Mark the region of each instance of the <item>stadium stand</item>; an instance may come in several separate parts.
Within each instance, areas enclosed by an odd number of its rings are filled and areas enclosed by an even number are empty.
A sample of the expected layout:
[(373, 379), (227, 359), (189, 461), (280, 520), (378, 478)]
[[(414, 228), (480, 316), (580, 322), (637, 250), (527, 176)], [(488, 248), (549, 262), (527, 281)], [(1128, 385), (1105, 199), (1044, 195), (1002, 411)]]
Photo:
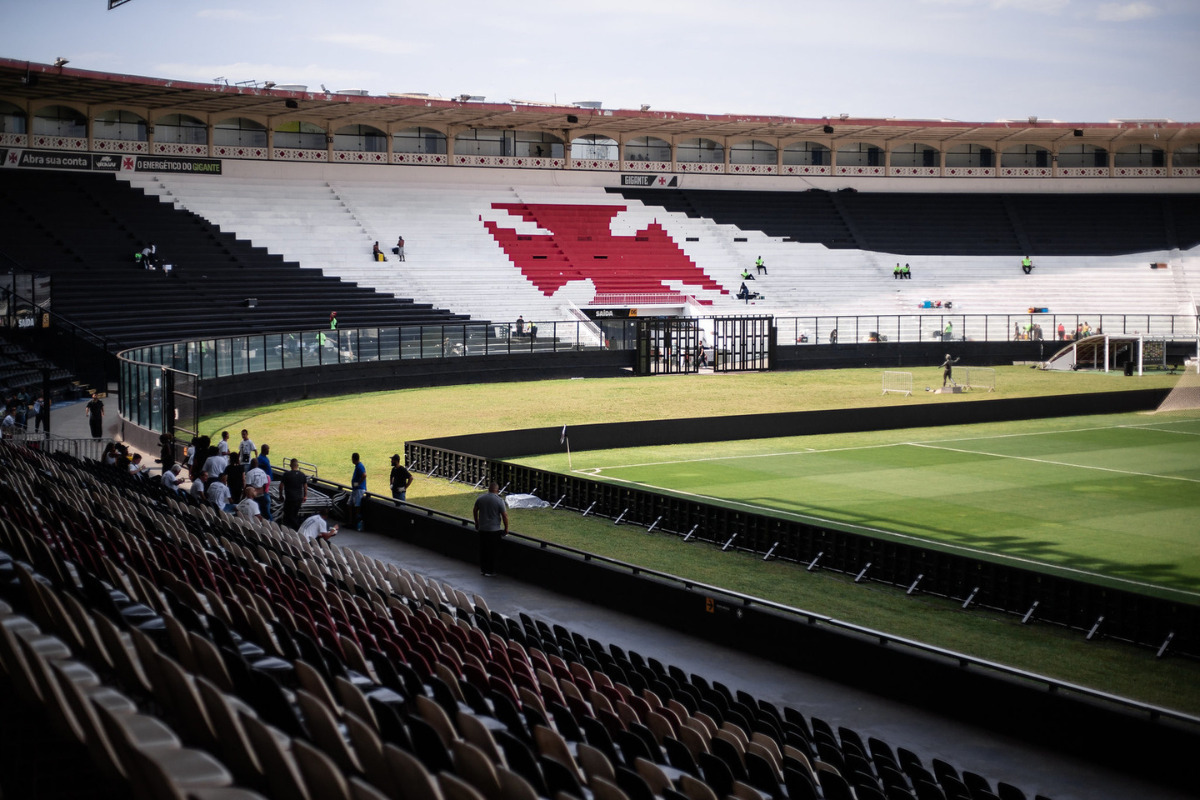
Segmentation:
[(43, 392), (44, 376), (49, 378), (52, 400), (69, 396), (76, 397), (86, 388), (76, 384), (73, 373), (32, 352), (0, 330), (0, 387), (12, 394), (23, 391), (35, 398)]
[(629, 798), (854, 798), (993, 797), (987, 781), (942, 763), (926, 766), (909, 751), (773, 704), (659, 661), (520, 614), (518, 620), (490, 611), (485, 600), (350, 549), (310, 542), (272, 523), (246, 523), (100, 465), (3, 443), (0, 452), (5, 515), (0, 525), (0, 669), (7, 702), (45, 715), (41, 736), (14, 738), (12, 714), (5, 717), (5, 777), (22, 758), (90, 754), (91, 768), (38, 772), (45, 794), (89, 788), (94, 796), (120, 796), (131, 787), (146, 797), (403, 797), (525, 799), (541, 796)]
[(835, 249), (860, 249), (908, 255), (1024, 255), (1053, 256), (1116, 255), (1155, 251), (1188, 250), (1200, 243), (1200, 224), (1196, 213), (1200, 197), (1194, 194), (979, 194), (936, 192), (777, 192), (721, 190), (645, 189), (622, 187), (608, 190), (646, 203), (801, 242), (816, 242)]
[[(193, 214), (170, 207), (104, 174), (4, 171), (0, 173), (0, 210), (13, 224), (6, 225), (0, 249), (14, 262), (52, 276), (54, 310), (129, 346), (233, 331), (239, 333), (324, 327), (331, 310), (339, 310), (344, 326), (375, 326), (449, 322), (463, 318), (411, 300), (393, 298), (298, 265), (241, 240)], [(169, 278), (160, 270), (139, 269), (134, 262), (134, 253), (150, 243), (156, 244), (160, 260), (174, 264)]]
[[(573, 311), (605, 299), (616, 305), (646, 304), (654, 296), (678, 307), (691, 295), (705, 313), (742, 313), (747, 305), (734, 297), (742, 271), (763, 255), (770, 272), (748, 285), (761, 294), (753, 310), (780, 316), (887, 314), (912, 314), (923, 301), (951, 300), (957, 313), (1021, 314), (1032, 305), (1060, 312), (1152, 314), (1192, 313), (1185, 269), (1149, 270), (1148, 262), (1179, 262), (1178, 253), (1166, 249), (1120, 256), (1117, 249), (1089, 257), (1084, 234), (1074, 235), (1063, 256), (1034, 249), (1037, 268), (1032, 282), (1018, 268), (1021, 248), (1006, 208), (1025, 196), (925, 194), (909, 208), (906, 194), (649, 190), (618, 195), (593, 187), (386, 183), (344, 177), (333, 183), (299, 175), (262, 180), (178, 175), (150, 176), (132, 173), (128, 180), (288, 258), (396, 296), (412, 296), (461, 314), (494, 319), (571, 320)], [(372, 263), (369, 253), (374, 240), (387, 252), (399, 233), (406, 235), (406, 262)], [(913, 280), (897, 282), (890, 277), (894, 262), (915, 260), (902, 254), (906, 246), (927, 253), (913, 264)], [(582, 233), (567, 218), (581, 214), (608, 215), (607, 227), (596, 220)], [(691, 260), (686, 272), (672, 271), (658, 247)], [(1190, 195), (1154, 202), (1184, 214)], [(839, 208), (866, 199), (853, 217)], [(870, 237), (850, 235), (847, 219), (859, 230), (872, 230)], [(1074, 214), (1061, 217), (1063, 227), (1076, 225)], [(1126, 207), (1118, 196), (1107, 216)], [(859, 239), (866, 239), (873, 249), (854, 249)]]

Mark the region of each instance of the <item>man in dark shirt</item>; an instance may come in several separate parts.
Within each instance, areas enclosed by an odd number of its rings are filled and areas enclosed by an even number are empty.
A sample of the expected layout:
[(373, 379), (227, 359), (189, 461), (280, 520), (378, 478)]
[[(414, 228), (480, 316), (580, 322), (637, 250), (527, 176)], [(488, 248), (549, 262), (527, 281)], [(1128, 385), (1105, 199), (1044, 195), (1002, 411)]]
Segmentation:
[(479, 534), (479, 553), (481, 573), (486, 576), (494, 576), (501, 537), (507, 535), (509, 523), (506, 503), (499, 493), (499, 485), (494, 481), (489, 484), (489, 491), (476, 499), (473, 510), (475, 526)]
[(307, 478), (298, 468), (298, 460), (294, 458), (290, 462), (290, 469), (282, 477), (282, 487), (284, 500), (283, 515), (283, 520), (285, 524), (294, 529), (298, 529), (300, 524), (300, 510), (303, 503), (307, 498)]
[[(89, 422), (92, 437), (98, 439), (102, 436), (103, 419), (105, 412), (103, 403), (98, 393), (93, 393), (91, 401), (85, 406), (85, 413)], [(164, 469), (169, 468), (169, 465), (164, 464)]]
[(393, 499), (402, 501), (406, 501), (406, 491), (413, 481), (412, 473), (403, 465), (400, 454), (394, 454), (391, 458), (391, 463), (392, 467), (390, 475), (390, 485)]
[(231, 495), (231, 502), (235, 505), (241, 500), (244, 492), (245, 484), (245, 474), (244, 467), (233, 458), (226, 469), (225, 472), (228, 478), (228, 485)]

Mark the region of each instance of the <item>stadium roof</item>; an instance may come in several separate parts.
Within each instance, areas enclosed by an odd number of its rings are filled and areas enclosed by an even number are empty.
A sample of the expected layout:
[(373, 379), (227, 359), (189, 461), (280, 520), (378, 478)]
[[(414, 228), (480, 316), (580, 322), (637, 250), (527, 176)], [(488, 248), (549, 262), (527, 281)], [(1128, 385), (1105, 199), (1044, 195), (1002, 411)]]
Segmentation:
[(690, 114), (679, 112), (593, 108), (580, 105), (550, 105), (514, 101), (500, 103), (406, 95), (372, 96), (320, 91), (295, 91), (218, 83), (200, 83), (113, 74), (0, 58), (0, 99), (19, 105), (54, 103), (83, 109), (120, 108), (156, 116), (163, 113), (185, 113), (212, 121), (241, 116), (283, 120), (297, 119), (340, 127), (359, 123), (390, 131), (419, 126), (535, 130), (561, 134), (568, 129), (572, 138), (594, 132), (617, 136), (792, 139), (916, 141), (933, 143), (1051, 141), (1074, 136), (1080, 144), (1144, 143), (1157, 140), (1160, 144), (1200, 141), (1200, 124), (1158, 119), (1069, 122), (1033, 118), (980, 123), (949, 120), (926, 120)]

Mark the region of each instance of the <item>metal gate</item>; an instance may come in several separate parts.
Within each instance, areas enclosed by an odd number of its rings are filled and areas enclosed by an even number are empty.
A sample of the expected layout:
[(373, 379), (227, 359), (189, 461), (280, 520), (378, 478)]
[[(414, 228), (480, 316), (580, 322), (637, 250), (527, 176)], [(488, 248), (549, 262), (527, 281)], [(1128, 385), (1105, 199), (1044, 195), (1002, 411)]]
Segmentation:
[(637, 353), (635, 373), (639, 375), (676, 374), (698, 371), (701, 351), (701, 332), (698, 318), (655, 318), (657, 319), (637, 319)]
[(167, 423), (164, 427), (173, 435), (177, 442), (186, 443), (198, 435), (199, 407), (198, 396), (199, 386), (198, 375), (174, 370), (164, 370), (167, 390), (166, 396), (170, 405)]
[(776, 330), (773, 325), (773, 316), (755, 317), (712, 317), (713, 331), (713, 356), (711, 360), (712, 368), (716, 372), (755, 371), (770, 370), (773, 365), (776, 341)]
[[(753, 317), (671, 318), (637, 319), (637, 353), (635, 373), (639, 375), (697, 373), (703, 363), (718, 372), (755, 371), (770, 370), (773, 365), (776, 341), (776, 330), (771, 316)], [(706, 329), (711, 328), (712, 342), (707, 341)]]

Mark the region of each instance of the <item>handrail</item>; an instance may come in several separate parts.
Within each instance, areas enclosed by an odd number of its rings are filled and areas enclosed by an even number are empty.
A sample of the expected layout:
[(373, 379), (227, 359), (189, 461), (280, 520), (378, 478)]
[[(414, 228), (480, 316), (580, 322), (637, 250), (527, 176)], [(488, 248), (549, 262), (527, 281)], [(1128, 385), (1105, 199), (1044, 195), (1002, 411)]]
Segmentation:
[[(702, 591), (734, 600), (744, 607), (757, 607), (788, 616), (803, 619), (808, 625), (825, 625), (845, 633), (872, 639), (884, 646), (894, 646), (953, 663), (964, 669), (978, 669), (1029, 684), (1039, 685), (1052, 693), (1072, 693), (1091, 700), (1116, 706), (1143, 715), (1152, 721), (1168, 720), (1200, 728), (1200, 717), (1160, 706), (1139, 701), (981, 658), (848, 622), (826, 615), (644, 567), (516, 532), (510, 530), (510, 538), (519, 539), (543, 550), (553, 550), (591, 562), (597, 562), (634, 576), (645, 575), (690, 591)], [(472, 520), (410, 502), (397, 500), (367, 491), (364, 496), (392, 505), (402, 505), (408, 509), (459, 527), (474, 526)], [(350, 486), (333, 481), (320, 482), (350, 492)]]
[(93, 345), (98, 347), (107, 353), (112, 353), (118, 345), (118, 343), (101, 334), (75, 322), (68, 317), (57, 312), (13, 291), (11, 297), (38, 309), (40, 313), (44, 313), (68, 328), (68, 332), (78, 336)]

